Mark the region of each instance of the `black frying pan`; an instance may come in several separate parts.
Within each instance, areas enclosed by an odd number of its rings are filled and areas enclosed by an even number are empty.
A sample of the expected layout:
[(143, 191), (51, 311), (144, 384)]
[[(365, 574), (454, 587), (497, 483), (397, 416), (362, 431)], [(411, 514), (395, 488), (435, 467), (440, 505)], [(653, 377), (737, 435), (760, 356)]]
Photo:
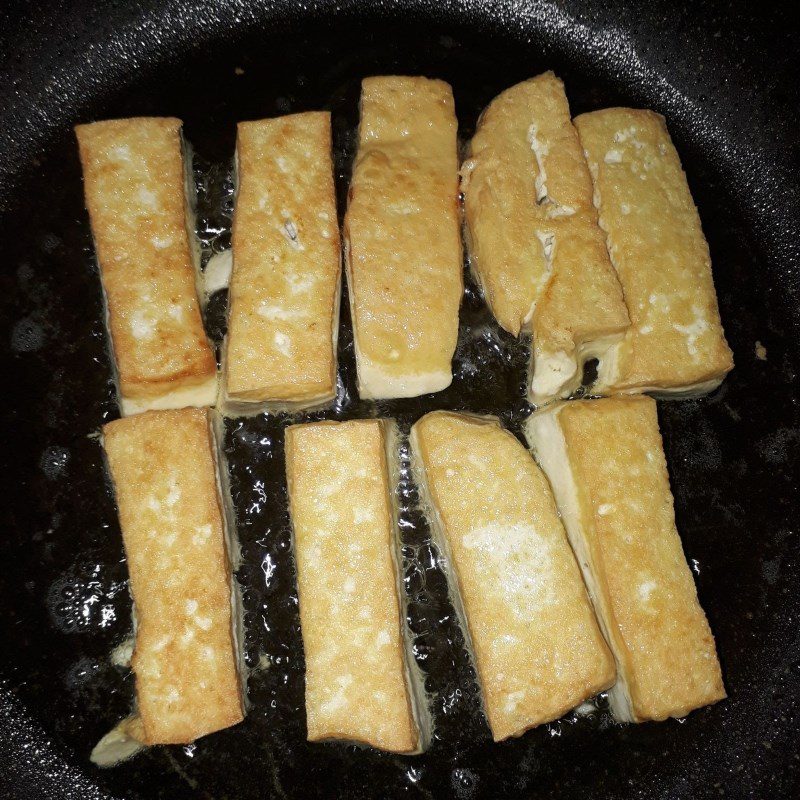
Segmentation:
[[(0, 797), (34, 798), (595, 797), (629, 798), (790, 797), (798, 792), (798, 455), (800, 432), (796, 391), (800, 265), (797, 30), (781, 10), (726, 3), (561, 2), (322, 2), (305, 9), (292, 2), (68, 3), (6, 2), (0, 12), (0, 202), (3, 260), (0, 272), (4, 512), (0, 541), (0, 752)], [(107, 658), (130, 629), (130, 605), (119, 529), (97, 442), (86, 436), (116, 413), (72, 123), (137, 114), (180, 115), (198, 154), (202, 235), (211, 249), (225, 246), (230, 212), (229, 170), (235, 121), (321, 107), (333, 110), (340, 202), (353, 152), (359, 78), (367, 74), (407, 72), (442, 77), (454, 86), (462, 137), (469, 137), (480, 110), (499, 90), (551, 67), (565, 80), (574, 113), (614, 104), (652, 107), (665, 114), (687, 171), (711, 247), (722, 316), (738, 365), (721, 389), (707, 399), (660, 404), (660, 412), (683, 543), (716, 637), (730, 699), (678, 722), (616, 727), (602, 706), (591, 716), (570, 718), (495, 745), (480, 715), (475, 682), (410, 484), (403, 484), (409, 614), (432, 702), (438, 736), (423, 757), (400, 758), (337, 744), (306, 745), (302, 698), (303, 665), (283, 488), (282, 418), (228, 423), (227, 442), (243, 550), (248, 662), (269, 653), (273, 664), (250, 678), (252, 710), (245, 723), (186, 748), (155, 748), (117, 769), (100, 772), (87, 761), (92, 745), (130, 708), (133, 680)], [(355, 400), (352, 341), (345, 302), (339, 348), (346, 394), (328, 416), (394, 415), (405, 428), (424, 411), (439, 407), (498, 413), (514, 431), (529, 408), (521, 397), (525, 349), (500, 332), (468, 283), (453, 387), (437, 396), (371, 405)], [(224, 319), (224, 296), (209, 311), (209, 330), (218, 339)]]

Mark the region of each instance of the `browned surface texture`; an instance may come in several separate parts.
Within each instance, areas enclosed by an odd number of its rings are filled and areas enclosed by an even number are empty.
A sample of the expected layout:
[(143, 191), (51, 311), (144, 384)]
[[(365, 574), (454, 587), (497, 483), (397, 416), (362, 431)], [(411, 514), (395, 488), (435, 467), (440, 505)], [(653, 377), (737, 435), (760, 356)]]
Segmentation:
[(85, 196), (108, 307), (108, 318), (122, 397), (145, 403), (174, 390), (192, 388), (213, 381), (216, 370), (215, 357), (204, 331), (196, 294), (195, 275), (186, 223), (183, 158), (181, 153), (180, 120), (169, 118), (133, 118), (76, 126), (83, 172)]
[(336, 379), (334, 332), (338, 321), (340, 251), (331, 157), (330, 113), (312, 112), (239, 124), (237, 142), (238, 190), (233, 229), (233, 265), (225, 372), (227, 397), (243, 401), (284, 401), (310, 403), (334, 396)]
[(418, 77), (370, 77), (362, 83), (359, 147), (353, 171), (344, 233), (349, 253), (348, 276), (360, 389), (362, 397), (409, 397), (445, 388), (452, 381), (451, 362), (458, 334), (458, 312), (462, 290), (462, 257), (458, 207), (458, 184), (457, 125), (451, 88), (445, 82)]
[(495, 740), (501, 740), (558, 717), (614, 682), (614, 662), (600, 633), (576, 563), (560, 520), (546, 479), (524, 446), (496, 422), (445, 412), (431, 412), (414, 425), (412, 439), (415, 456), (449, 560), (454, 590), (460, 594), (489, 722)]
[(413, 752), (419, 748), (420, 736), (412, 712), (410, 688), (407, 682), (400, 602), (397, 592), (397, 568), (393, 555), (393, 525), (383, 423), (376, 420), (340, 423), (322, 422), (288, 427), (286, 437), (286, 460), (297, 572), (301, 622), (306, 664), (306, 711), (309, 740), (341, 739), (358, 741), (388, 751)]
[(675, 525), (673, 503), (654, 401), (643, 396), (566, 403), (558, 415), (579, 497), (581, 521), (590, 554), (590, 561), (606, 612), (606, 628), (630, 693), (634, 717), (639, 720), (681, 717), (693, 709), (726, 697), (712, 634), (701, 606)]
[(136, 680), (137, 703), (147, 744), (185, 743), (239, 722), (244, 716), (232, 633), (230, 577), (208, 420), (206, 410), (186, 409), (174, 411), (152, 411), (108, 423), (103, 429), (104, 445), (115, 489), (137, 620), (136, 642), (132, 665)]
[(613, 108), (582, 115), (575, 122), (592, 171), (601, 224), (606, 234), (608, 248), (622, 284), (632, 324), (618, 352), (616, 369), (597, 385), (598, 391), (609, 393), (647, 388), (679, 390), (708, 382), (719, 382), (734, 364), (721, 326), (708, 248), (681, 164), (662, 117), (654, 112), (621, 108)]

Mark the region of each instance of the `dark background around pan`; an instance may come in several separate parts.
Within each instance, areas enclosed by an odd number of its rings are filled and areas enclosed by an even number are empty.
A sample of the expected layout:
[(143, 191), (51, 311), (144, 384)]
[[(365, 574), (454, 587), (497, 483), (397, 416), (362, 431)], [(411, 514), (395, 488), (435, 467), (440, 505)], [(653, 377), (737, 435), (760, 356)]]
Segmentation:
[[(0, 324), (3, 520), (0, 538), (0, 798), (8, 798), (311, 797), (790, 797), (798, 792), (798, 615), (798, 353), (800, 298), (800, 167), (797, 34), (789, 9), (762, 3), (442, 2), (325, 3), (4, 3), (0, 9)], [(440, 572), (431, 567), (422, 590), (406, 575), (419, 607), (440, 616), (416, 643), (428, 666), (441, 738), (423, 759), (399, 759), (336, 745), (309, 747), (303, 743), (302, 668), (280, 493), (280, 423), (228, 425), (228, 447), (245, 554), (250, 662), (266, 651), (277, 661), (250, 680), (256, 706), (243, 726), (200, 743), (196, 752), (159, 748), (112, 772), (99, 773), (87, 763), (91, 744), (127, 710), (131, 681), (108, 663), (107, 652), (126, 636), (130, 611), (118, 529), (96, 442), (86, 437), (115, 412), (71, 125), (98, 117), (145, 113), (181, 115), (203, 163), (225, 161), (232, 153), (234, 120), (322, 106), (333, 107), (340, 191), (346, 183), (359, 76), (372, 72), (404, 71), (433, 73), (453, 82), (463, 135), (468, 135), (481, 107), (503, 87), (551, 66), (565, 79), (574, 113), (612, 104), (649, 106), (665, 114), (684, 162), (710, 244), (723, 319), (737, 362), (736, 371), (713, 397), (659, 406), (679, 526), (717, 642), (730, 698), (679, 723), (612, 727), (603, 713), (542, 728), (516, 741), (493, 746), (478, 716), (474, 686), (449, 614)], [(407, 424), (436, 406), (498, 412), (514, 431), (527, 408), (519, 393), (524, 353), (494, 328), (472, 288), (467, 287), (454, 386), (441, 396), (377, 408)], [(372, 413), (352, 398), (352, 344), (344, 328), (340, 350), (345, 393), (337, 417)], [(407, 553), (412, 574), (428, 551), (418, 545)], [(766, 361), (756, 357), (756, 341), (766, 347)]]

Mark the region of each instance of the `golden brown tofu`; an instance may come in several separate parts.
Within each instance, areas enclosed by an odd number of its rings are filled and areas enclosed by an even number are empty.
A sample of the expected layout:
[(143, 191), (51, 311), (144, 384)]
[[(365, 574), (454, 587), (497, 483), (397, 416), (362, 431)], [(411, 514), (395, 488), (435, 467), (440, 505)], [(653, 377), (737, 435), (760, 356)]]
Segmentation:
[(233, 227), (233, 263), (224, 372), (223, 407), (226, 414), (254, 413), (266, 407), (310, 407), (334, 398), (336, 385), (336, 349), (340, 288), (340, 247), (332, 167), (330, 113), (313, 112), (238, 124), (237, 153), (238, 190)]
[(203, 328), (197, 294), (193, 213), (187, 200), (180, 120), (169, 118), (136, 118), (99, 122), (75, 127), (84, 177), (84, 189), (106, 303), (108, 327), (114, 353), (122, 414), (132, 414), (148, 409), (213, 405), (216, 394), (216, 360)]
[(415, 396), (445, 389), (452, 381), (451, 362), (458, 335), (458, 312), (463, 289), (461, 237), (459, 231), (457, 125), (451, 88), (444, 82), (422, 77), (370, 77), (362, 82), (359, 146), (353, 172), (344, 231), (345, 255), (360, 394), (362, 398), (391, 398)]
[(416, 478), (426, 502), (435, 542), (449, 564), (451, 592), (472, 651), (489, 723), (495, 741), (522, 734), (532, 727), (555, 719), (614, 683), (614, 662), (599, 630), (581, 576), (560, 521), (548, 483), (524, 446), (496, 420), (436, 411), (425, 416), (412, 427), (411, 441)]
[(462, 170), (466, 230), (472, 270), (500, 326), (514, 335), (530, 330), (533, 338), (529, 395), (537, 405), (572, 393), (581, 383), (584, 361), (601, 356), (622, 337), (629, 323), (621, 288), (609, 258), (593, 204), (591, 178), (571, 117), (563, 84), (551, 71), (506, 89), (483, 111)]
[(232, 607), (232, 578), (208, 412), (205, 408), (147, 412), (109, 423), (103, 427), (104, 446), (115, 490), (137, 622), (132, 668), (135, 673), (138, 721), (132, 736), (140, 736), (143, 744), (189, 743), (200, 737), (238, 723), (244, 716), (243, 691), (239, 676), (236, 609)]
[(734, 364), (722, 329), (706, 240), (681, 164), (662, 117), (652, 111), (612, 108), (578, 116), (575, 121), (590, 166), (601, 225), (606, 234), (608, 249), (621, 282), (632, 323), (624, 339), (600, 363), (594, 391), (603, 394), (651, 391), (660, 394), (701, 394), (716, 388)]
[(701, 608), (675, 525), (673, 503), (654, 401), (644, 396), (561, 403), (532, 414), (525, 431), (538, 460), (548, 476), (602, 626), (617, 663), (618, 681), (609, 694), (613, 712), (621, 721), (661, 720), (669, 716), (680, 717), (695, 709), (726, 697), (711, 631)]
[(355, 741), (394, 753), (417, 753), (425, 748), (428, 736), (428, 711), (419, 689), (416, 664), (407, 649), (396, 540), (397, 532), (392, 499), (393, 489), (386, 452), (391, 439), (390, 423), (374, 420), (322, 422), (290, 426), (286, 432), (286, 467), (297, 569), (301, 625), (306, 664), (306, 710), (309, 741), (336, 739)]

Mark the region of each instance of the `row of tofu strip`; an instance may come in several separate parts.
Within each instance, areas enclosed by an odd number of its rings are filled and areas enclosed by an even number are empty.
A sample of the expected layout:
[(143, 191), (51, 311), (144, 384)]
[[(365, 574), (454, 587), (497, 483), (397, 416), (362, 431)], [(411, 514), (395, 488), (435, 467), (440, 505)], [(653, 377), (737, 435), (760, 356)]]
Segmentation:
[[(416, 77), (375, 77), (363, 81), (358, 145), (342, 232), (360, 395), (366, 398), (398, 398), (439, 391), (450, 384), (462, 293), (461, 190), (470, 266), (499, 325), (514, 335), (532, 332), (530, 396), (537, 405), (572, 393), (581, 383), (584, 361), (599, 358), (595, 394), (636, 392), (697, 393), (716, 387), (733, 364), (719, 318), (707, 247), (683, 171), (662, 117), (646, 110), (608, 109), (571, 118), (563, 83), (550, 72), (503, 91), (482, 114), (459, 177), (457, 125), (451, 88), (442, 81)], [(229, 314), (219, 389), (213, 349), (205, 335), (195, 286), (200, 276), (193, 217), (193, 182), (185, 176), (179, 119), (144, 118), (101, 122), (77, 127), (86, 196), (105, 295), (123, 414), (156, 408), (219, 405), (224, 414), (238, 415), (270, 408), (300, 408), (323, 404), (335, 396), (340, 282), (340, 243), (332, 168), (330, 114), (314, 112), (239, 124)]]
[[(720, 700), (725, 694), (714, 644), (677, 532), (654, 400), (639, 396), (555, 403), (529, 417), (524, 429), (535, 458), (497, 419), (435, 410), (417, 421), (410, 433), (411, 466), (473, 660), (492, 737), (499, 741), (556, 718), (607, 688), (613, 714), (621, 721), (662, 720)], [(299, 423), (286, 428), (286, 467), (306, 671), (305, 695), (308, 739), (353, 741), (400, 753), (422, 752), (430, 738), (430, 716), (407, 629), (395, 498), (400, 442), (394, 422), (386, 420)], [(245, 711), (235, 584), (230, 575), (238, 555), (225, 517), (226, 491), (216, 477), (213, 422), (218, 412), (188, 409), (137, 414), (105, 425), (104, 444), (117, 497), (137, 619), (134, 661), (138, 710), (98, 744), (94, 760), (107, 764), (145, 744), (183, 743), (240, 721)]]

